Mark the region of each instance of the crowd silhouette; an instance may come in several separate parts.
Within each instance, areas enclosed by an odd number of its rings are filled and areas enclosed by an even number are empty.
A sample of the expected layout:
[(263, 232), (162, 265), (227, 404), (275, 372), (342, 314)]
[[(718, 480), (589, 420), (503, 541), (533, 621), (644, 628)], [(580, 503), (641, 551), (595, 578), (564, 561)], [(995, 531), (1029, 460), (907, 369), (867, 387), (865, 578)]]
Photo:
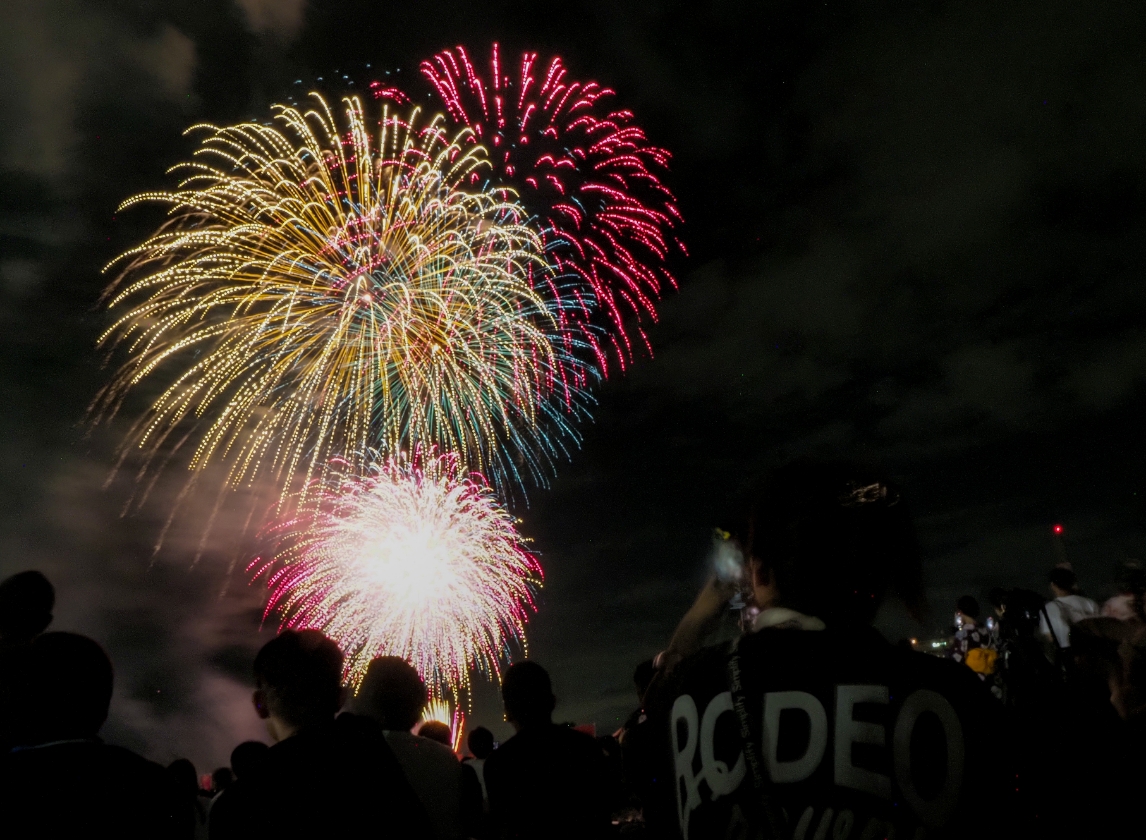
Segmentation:
[(26, 571), (0, 582), (0, 823), (10, 837), (234, 838), (355, 837), (503, 840), (628, 837), (858, 838), (946, 836), (1103, 837), (1136, 823), (1146, 743), (1146, 574), (1135, 560), (1120, 565), (1112, 597), (1101, 605), (1084, 594), (1069, 563), (1049, 568), (1046, 595), (1020, 588), (990, 590), (986, 610), (969, 594), (956, 600), (952, 633), (933, 647), (911, 639), (892, 645), (871, 627), (879, 605), (891, 595), (923, 615), (922, 565), (901, 491), (877, 473), (853, 465), (798, 462), (776, 471), (754, 489), (717, 534), (736, 545), (746, 561), (741, 579), (710, 578), (663, 649), (634, 668), (635, 708), (618, 732), (599, 737), (553, 720), (556, 700), (549, 672), (532, 659), (509, 666), (500, 681), (505, 718), (515, 733), (501, 745), (483, 726), (467, 732), (464, 757), (455, 751), (449, 725), (423, 720), (428, 690), (411, 663), (393, 656), (374, 659), (353, 699), (343, 683), (343, 652), (318, 630), (284, 631), (261, 647), (252, 664), (254, 714), (265, 723), (269, 744), (251, 740), (234, 746), (229, 765), (201, 777), (185, 758), (164, 767), (99, 737), (113, 695), (113, 664), (96, 640), (50, 629), (55, 591), (40, 572)]

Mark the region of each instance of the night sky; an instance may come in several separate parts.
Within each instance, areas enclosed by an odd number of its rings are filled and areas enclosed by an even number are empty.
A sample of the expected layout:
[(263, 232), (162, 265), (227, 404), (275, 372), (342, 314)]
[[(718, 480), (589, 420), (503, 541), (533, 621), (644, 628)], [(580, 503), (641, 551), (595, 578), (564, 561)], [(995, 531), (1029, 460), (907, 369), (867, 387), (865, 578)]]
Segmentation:
[[(530, 654), (553, 673), (561, 718), (614, 729), (634, 704), (631, 668), (660, 649), (702, 580), (710, 530), (737, 491), (769, 468), (799, 454), (876, 461), (905, 486), (923, 543), (932, 618), (916, 626), (892, 603), (879, 620), (890, 639), (941, 634), (958, 595), (1009, 583), (1043, 589), (1044, 571), (1066, 552), (1090, 595), (1108, 596), (1114, 564), (1142, 553), (1146, 319), (1146, 7), (1132, 2), (711, 2), (471, 3), (326, 0), (8, 0), (0, 20), (0, 575), (40, 567), (58, 586), (57, 628), (89, 633), (108, 647), (118, 672), (108, 737), (164, 763), (184, 754), (208, 771), (242, 738), (263, 736), (249, 703), (251, 657), (274, 630), (259, 627), (263, 590), (230, 563), (244, 548), (237, 526), (225, 516), (196, 564), (204, 513), (192, 505), (151, 559), (175, 484), (124, 518), (131, 482), (122, 475), (107, 486), (118, 428), (89, 429), (84, 410), (109, 373), (94, 345), (107, 320), (99, 307), (103, 264), (150, 232), (160, 217), (148, 209), (115, 215), (127, 195), (173, 184), (164, 171), (193, 148), (181, 130), (194, 123), (266, 119), (269, 103), (300, 92), (294, 80), (349, 75), (361, 85), (388, 69), (401, 80), (436, 50), (463, 43), (482, 54), (490, 41), (564, 56), (574, 75), (606, 83), (674, 159), (668, 181), (680, 200), (690, 256), (676, 261), (680, 290), (666, 295), (650, 336), (655, 353), (604, 385), (581, 451), (516, 511), (542, 557), (548, 579), (530, 633)], [(492, 689), (479, 690), (474, 717), (508, 736)], [(1060, 547), (1050, 534), (1053, 522), (1066, 526)]]

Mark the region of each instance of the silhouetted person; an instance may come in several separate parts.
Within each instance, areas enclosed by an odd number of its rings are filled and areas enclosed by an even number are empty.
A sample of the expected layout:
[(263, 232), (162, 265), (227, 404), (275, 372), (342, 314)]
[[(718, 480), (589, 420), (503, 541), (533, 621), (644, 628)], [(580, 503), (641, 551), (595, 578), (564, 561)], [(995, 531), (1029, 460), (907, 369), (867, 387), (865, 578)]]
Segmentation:
[[(984, 809), (989, 808), (997, 836), (1010, 836), (1014, 801), (1010, 757), (1002, 720), (1003, 710), (968, 668), (890, 644), (871, 624), (889, 592), (918, 607), (922, 601), (921, 562), (910, 514), (898, 488), (870, 469), (848, 464), (796, 461), (771, 473), (744, 501), (741, 512), (722, 529), (747, 561), (747, 580), (725, 584), (714, 574), (678, 626), (660, 660), (665, 665), (645, 696), (646, 709), (661, 747), (645, 814), (650, 830), (691, 840), (713, 837), (874, 837), (961, 836), (981, 831)], [(726, 615), (733, 595), (747, 596), (757, 611), (747, 632), (737, 639), (705, 645), (711, 629)]]
[(11, 576), (0, 583), (0, 754), (5, 753), (18, 743), (20, 715), (15, 707), (15, 686), (26, 657), (28, 644), (48, 627), (51, 622), (55, 596), (53, 587), (44, 575), (37, 571), (24, 571)]
[(356, 699), (355, 709), (379, 722), (385, 730), (385, 737), (429, 817), (434, 837), (455, 839), (463, 836), (467, 822), (464, 806), (462, 765), (449, 745), (449, 727), (441, 724), (445, 731), (445, 743), (410, 732), (420, 721), (427, 699), (426, 687), (414, 667), (399, 657), (377, 657), (369, 665)]
[(651, 658), (638, 664), (633, 673), (633, 683), (639, 705), (629, 716), (620, 731), (619, 740), (622, 763), (621, 769), (622, 785), (631, 807), (639, 807), (647, 794), (647, 783), (654, 771), (654, 757), (657, 746), (657, 737), (645, 711), (644, 698), (656, 673)]
[(272, 838), (359, 837), (402, 838), (425, 836), (425, 818), (377, 722), (351, 713), (336, 716), (343, 699), (341, 680), (343, 657), (337, 646), (316, 630), (285, 631), (262, 647), (255, 659), (255, 709), (275, 743), (258, 766), (232, 784), (215, 802), (210, 813), (211, 838)]
[(236, 779), (245, 778), (257, 771), (258, 767), (265, 758), (269, 748), (265, 743), (258, 741), (244, 741), (234, 748), (230, 756), (230, 765)]
[[(978, 601), (970, 595), (964, 595), (956, 602), (956, 631), (948, 655), (953, 661), (969, 666), (984, 683), (990, 678), (992, 688), (995, 688), (995, 675), (997, 663), (997, 653), (994, 640), (987, 627), (979, 623), (980, 609)], [(1002, 697), (1002, 691), (1000, 686), (996, 696)]]
[(176, 819), (179, 808), (173, 785), (163, 768), (123, 748), (104, 744), (97, 735), (108, 714), (114, 676), (109, 658), (95, 641), (78, 634), (44, 633), (32, 642), (17, 697), (25, 726), (20, 744), (0, 758), (0, 837), (68, 838), (87, 837), (145, 838), (179, 837), (186, 820)]
[(418, 736), (434, 741), (448, 748), (452, 751), (452, 734), (449, 725), (441, 721), (433, 720), (429, 720), (422, 723), (418, 729)]
[(212, 774), (212, 788), (216, 796), (223, 791), (233, 783), (235, 777), (231, 767), (218, 767)]
[(484, 776), (484, 767), (486, 759), (493, 752), (495, 744), (493, 733), (485, 727), (479, 726), (470, 731), (467, 740), (467, 745), (470, 752), (474, 757), (466, 762), (474, 769), (481, 786), (482, 795), (484, 806), (488, 810), (488, 796), (485, 785)]
[(1146, 572), (1139, 561), (1131, 560), (1120, 565), (1116, 578), (1117, 594), (1102, 604), (1101, 615), (1120, 620), (1146, 622)]
[(186, 838), (205, 838), (207, 834), (207, 805), (202, 798), (196, 769), (190, 759), (183, 758), (174, 760), (165, 770), (175, 789), (179, 802), (180, 835)]
[(1053, 599), (1045, 604), (1038, 631), (1050, 642), (1053, 650), (1064, 651), (1070, 647), (1070, 628), (1079, 621), (1100, 615), (1100, 610), (1096, 602), (1079, 593), (1077, 578), (1071, 569), (1057, 566), (1048, 573), (1048, 580)]
[(535, 662), (529, 661), (513, 664), (503, 677), (502, 694), (506, 717), (517, 733), (487, 757), (484, 772), (491, 810), (499, 834), (505, 838), (594, 838), (606, 836), (610, 826), (609, 795), (605, 757), (591, 736), (551, 722), (555, 701), (548, 672)]
[(0, 644), (7, 646), (14, 644), (27, 643), (46, 630), (52, 620), (55, 597), (54, 588), (44, 575), (38, 571), (31, 570), (15, 574), (0, 582)]

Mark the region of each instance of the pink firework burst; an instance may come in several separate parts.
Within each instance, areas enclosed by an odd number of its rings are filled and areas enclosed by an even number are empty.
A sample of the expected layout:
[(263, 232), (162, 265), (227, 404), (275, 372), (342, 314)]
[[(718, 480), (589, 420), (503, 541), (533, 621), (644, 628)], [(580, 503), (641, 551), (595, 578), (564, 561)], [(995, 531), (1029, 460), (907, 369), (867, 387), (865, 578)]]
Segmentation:
[(320, 629), (336, 641), (346, 655), (347, 680), (357, 689), (373, 657), (394, 654), (411, 662), (426, 682), (433, 700), (458, 700), (468, 690), (472, 671), (496, 677), (515, 649), (525, 647), (525, 622), (536, 609), (534, 597), (542, 583), (542, 569), (517, 530), (517, 522), (500, 504), (481, 476), (467, 472), (457, 455), (415, 451), (412, 455), (398, 454), (379, 462), (364, 476), (353, 469), (330, 478), (318, 504), (267, 530), (275, 546), (271, 554), (255, 559), (247, 569), (256, 577), (264, 577), (271, 592), (264, 617), (278, 612), (283, 627)]
[(420, 67), (452, 119), (473, 129), (475, 141), (486, 145), (494, 165), (507, 182), (516, 186), (525, 205), (540, 218), (550, 261), (573, 288), (552, 291), (579, 340), (591, 352), (601, 372), (606, 375), (610, 355), (624, 368), (633, 357), (633, 336), (649, 348), (641, 320), (656, 317), (655, 305), (665, 289), (677, 286), (666, 262), (674, 249), (685, 250), (673, 230), (682, 220), (673, 195), (661, 181), (671, 154), (651, 143), (631, 112), (614, 107), (614, 92), (594, 82), (575, 81), (558, 56), (543, 62), (536, 53), (525, 52), (514, 66), (505, 66), (497, 44), (493, 45), (486, 73), (480, 72), (464, 47), (442, 51)]

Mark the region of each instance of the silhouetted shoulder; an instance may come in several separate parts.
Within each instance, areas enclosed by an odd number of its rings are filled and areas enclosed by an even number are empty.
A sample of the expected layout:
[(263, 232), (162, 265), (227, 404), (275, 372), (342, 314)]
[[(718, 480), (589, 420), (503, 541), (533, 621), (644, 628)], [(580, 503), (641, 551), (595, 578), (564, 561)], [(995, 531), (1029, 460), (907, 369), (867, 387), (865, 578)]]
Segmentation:
[(16, 831), (34, 828), (34, 837), (112, 836), (123, 837), (165, 837), (171, 830), (176, 800), (174, 791), (161, 766), (121, 747), (105, 745), (97, 741), (76, 741), (15, 750), (0, 761), (0, 825), (10, 830), (2, 832), (5, 836), (20, 836)]

